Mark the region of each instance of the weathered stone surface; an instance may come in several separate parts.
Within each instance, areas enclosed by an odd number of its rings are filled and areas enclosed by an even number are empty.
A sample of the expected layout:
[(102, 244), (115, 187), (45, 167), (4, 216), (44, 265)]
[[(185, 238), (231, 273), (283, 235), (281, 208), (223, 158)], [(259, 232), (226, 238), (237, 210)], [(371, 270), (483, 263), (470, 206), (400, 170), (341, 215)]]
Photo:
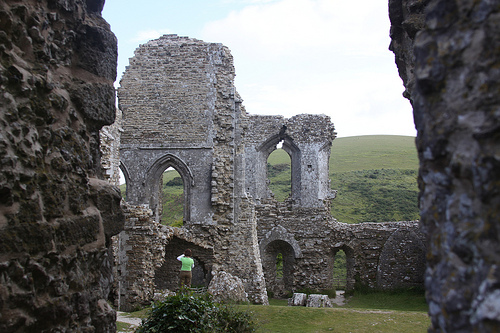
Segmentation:
[[(0, 2), (0, 191), (0, 332), (109, 332), (115, 330), (115, 313), (106, 303), (112, 279), (112, 268), (106, 240), (121, 228), (120, 196), (116, 191), (99, 182), (101, 172), (98, 130), (103, 125), (114, 121), (114, 103), (113, 84), (116, 74), (117, 47), (115, 38), (100, 13), (103, 1), (25, 1), (6, 0)], [(108, 205), (102, 205), (100, 195)]]
[(124, 230), (114, 237), (113, 245), (115, 256), (115, 275), (116, 281), (113, 298), (115, 305), (121, 311), (131, 311), (149, 305), (155, 293), (155, 286), (154, 282), (155, 272), (163, 263), (165, 256), (165, 246), (173, 234), (172, 228), (159, 224), (152, 219), (152, 211), (144, 206), (134, 206), (123, 202), (123, 207), (125, 214), (125, 223)]
[(229, 301), (240, 302), (248, 302), (248, 298), (243, 285), (241, 279), (228, 273), (223, 271), (219, 271), (214, 273), (208, 288), (208, 292), (212, 295), (217, 302)]
[[(104, 171), (104, 178), (108, 180), (112, 184), (118, 186), (120, 185), (120, 151), (121, 133), (123, 130), (121, 126), (122, 120), (122, 112), (117, 107), (116, 112), (115, 122), (111, 125), (103, 127), (100, 131), (100, 148), (102, 155), (101, 163)], [(124, 170), (125, 174), (126, 170)]]
[[(333, 284), (332, 272), (335, 253), (343, 249), (347, 255), (347, 288), (352, 289), (356, 281), (372, 288), (412, 287), (423, 283), (423, 264), (408, 266), (414, 259), (424, 260), (422, 247), (405, 245), (423, 244), (418, 222), (374, 223), (348, 225), (337, 221), (330, 215), (330, 202), (336, 195), (330, 188), (328, 167), (332, 141), (336, 135), (329, 116), (301, 114), (288, 119), (281, 116), (247, 115), (234, 86), (234, 69), (230, 52), (222, 45), (174, 35), (167, 35), (138, 47), (123, 77), (118, 95), (123, 115), (123, 132), (120, 157), (127, 183), (127, 200), (134, 205), (146, 205), (152, 209), (155, 220), (159, 221), (161, 213), (160, 194), (161, 177), (165, 169), (172, 167), (178, 171), (184, 183), (184, 227), (174, 230), (174, 236), (166, 246), (164, 264), (155, 271), (155, 284), (158, 289), (176, 290), (178, 277), (176, 257), (187, 248), (192, 248), (196, 266), (192, 281), (205, 286), (211, 281), (211, 271), (224, 271), (241, 279), (250, 301), (267, 304), (266, 289), (276, 296), (285, 296), (294, 291), (307, 288), (319, 291), (331, 289)], [(276, 202), (268, 186), (267, 159), (280, 142), (291, 158), (291, 197), (284, 202)], [(279, 253), (283, 259), (283, 277), (276, 275), (276, 258)], [(386, 261), (397, 249), (397, 265), (378, 265)], [(393, 284), (385, 278), (393, 274), (403, 281)], [(192, 122), (195, 130), (187, 129)]]
[[(492, 332), (500, 330), (499, 302), (500, 274), (500, 257), (498, 253), (500, 238), (500, 193), (497, 188), (500, 183), (499, 134), (500, 115), (499, 111), (500, 53), (500, 6), (498, 1), (468, 1), (464, 0), (446, 1), (418, 1), (390, 0), (391, 36), (397, 64), (406, 87), (406, 95), (412, 103), (417, 135), (417, 146), (420, 162), (419, 180), (421, 216), (427, 238), (427, 267), (425, 281), (433, 332), (467, 332), (471, 331)], [(411, 28), (403, 23), (413, 20), (417, 15), (423, 23)]]
[(294, 293), (292, 297), (293, 298), (288, 299), (288, 306), (306, 306), (307, 300), (307, 294), (303, 293)]
[(330, 300), (327, 295), (314, 294), (310, 294), (307, 298), (307, 301), (306, 306), (309, 307), (332, 307)]

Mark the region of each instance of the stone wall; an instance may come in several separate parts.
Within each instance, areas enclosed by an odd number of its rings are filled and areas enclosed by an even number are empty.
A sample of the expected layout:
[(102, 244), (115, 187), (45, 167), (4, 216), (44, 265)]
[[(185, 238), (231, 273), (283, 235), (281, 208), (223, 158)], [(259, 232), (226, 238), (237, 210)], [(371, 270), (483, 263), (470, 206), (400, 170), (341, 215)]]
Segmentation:
[[(123, 112), (123, 132), (121, 146), (121, 164), (127, 171), (127, 201), (134, 205), (147, 204), (159, 218), (159, 183), (163, 171), (169, 167), (175, 168), (181, 175), (184, 185), (184, 228), (198, 240), (194, 244), (206, 244), (213, 249), (214, 258), (210, 260), (211, 269), (216, 272), (222, 270), (241, 278), (244, 282), (250, 297), (258, 303), (267, 303), (267, 299), (259, 255), (252, 208), (235, 181), (235, 174), (242, 171), (243, 160), (238, 157), (242, 150), (241, 134), (236, 125), (244, 112), (240, 108), (241, 102), (234, 88), (234, 70), (232, 57), (228, 49), (221, 44), (207, 43), (194, 39), (172, 35), (165, 35), (159, 39), (146, 43), (137, 49), (122, 79), (118, 94), (120, 107)], [(245, 256), (234, 256), (235, 251), (245, 251)], [(177, 249), (178, 255), (185, 249)]]
[(116, 279), (114, 301), (116, 307), (123, 311), (133, 311), (149, 305), (154, 295), (154, 282), (156, 269), (162, 266), (165, 256), (165, 246), (173, 235), (173, 230), (154, 221), (152, 212), (149, 208), (142, 206), (133, 206), (123, 202), (125, 217), (125, 223), (124, 230), (114, 237), (115, 259), (115, 273)]
[[(285, 296), (291, 292), (308, 288), (319, 291), (331, 289), (333, 284), (333, 266), (336, 254), (340, 249), (346, 253), (347, 265), (347, 289), (353, 289), (356, 284), (375, 289), (392, 289), (422, 287), (425, 267), (425, 252), (424, 235), (420, 232), (419, 221), (347, 224), (339, 222), (332, 218), (328, 210), (294, 207), (290, 201), (283, 203), (268, 198), (257, 205), (258, 235), (267, 288), (277, 296)], [(279, 252), (284, 257), (283, 278), (278, 278), (276, 274), (276, 257)]]
[[(221, 45), (173, 35), (166, 35), (138, 47), (123, 77), (118, 95), (123, 114), (123, 133), (120, 152), (122, 168), (126, 169), (127, 187), (127, 200), (134, 205), (145, 205), (153, 210), (154, 219), (159, 220), (159, 185), (163, 171), (170, 166), (179, 171), (184, 183), (184, 227), (174, 230), (174, 236), (166, 246), (164, 264), (155, 271), (155, 287), (159, 289), (177, 289), (179, 263), (174, 259), (188, 247), (192, 248), (198, 271), (193, 283), (207, 286), (212, 276), (224, 271), (241, 280), (252, 302), (267, 304), (266, 291), (272, 291), (277, 297), (304, 288), (319, 290), (331, 289), (333, 284), (333, 266), (335, 255), (342, 248), (348, 255), (348, 289), (357, 283), (373, 288), (387, 288), (420, 286), (423, 282), (424, 248), (418, 222), (368, 223), (351, 226), (337, 221), (330, 215), (330, 202), (336, 195), (330, 188), (328, 168), (331, 146), (336, 134), (329, 117), (322, 115), (298, 115), (289, 119), (279, 116), (260, 116), (247, 114), (234, 87), (234, 68), (229, 50)], [(292, 160), (292, 196), (283, 203), (275, 201), (267, 185), (267, 159), (280, 141)], [(278, 253), (282, 254), (285, 262), (283, 278), (277, 279), (275, 262)], [(128, 270), (137, 270), (130, 261), (133, 254), (122, 249), (120, 253), (129, 261)], [(197, 133), (184, 129), (185, 121), (192, 121)], [(177, 126), (164, 126), (165, 118)], [(125, 230), (123, 236), (128, 238), (132, 231)], [(391, 274), (398, 278), (390, 282)], [(413, 267), (414, 260), (422, 261)]]
[(0, 156), (2, 170), (0, 179), (0, 332), (69, 332), (107, 332), (115, 330), (115, 313), (106, 302), (112, 280), (109, 250), (110, 238), (123, 227), (123, 214), (120, 208), (120, 192), (101, 179), (102, 175), (99, 146), (99, 129), (114, 122), (115, 114), (113, 82), (116, 76), (117, 42), (100, 13), (104, 2), (99, 0), (75, 1), (5, 1), (0, 2)]
[(121, 133), (124, 131), (121, 127), (122, 117), (122, 113), (117, 107), (115, 121), (112, 125), (104, 126), (100, 131), (100, 148), (102, 156), (101, 157), (101, 163), (104, 173), (104, 178), (108, 180), (112, 184), (118, 186), (120, 185), (120, 151)]
[(392, 47), (400, 73), (406, 87), (406, 95), (412, 104), (417, 133), (417, 146), (420, 162), (419, 182), (421, 215), (427, 238), (428, 249), (427, 256), (428, 262), (425, 279), (433, 332), (467, 332), (471, 331), (492, 332), (500, 330), (500, 257), (498, 253), (500, 234), (500, 194), (497, 187), (500, 183), (499, 134), (500, 115), (499, 111), (500, 53), (500, 5), (498, 1), (418, 1), (390, 0)]

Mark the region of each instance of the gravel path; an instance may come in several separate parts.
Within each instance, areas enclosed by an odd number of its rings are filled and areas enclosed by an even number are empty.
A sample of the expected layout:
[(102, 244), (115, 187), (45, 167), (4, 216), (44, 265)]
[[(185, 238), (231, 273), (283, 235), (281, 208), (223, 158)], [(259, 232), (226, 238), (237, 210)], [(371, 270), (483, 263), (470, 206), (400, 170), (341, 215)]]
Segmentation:
[(137, 327), (141, 324), (141, 320), (140, 318), (128, 317), (128, 314), (124, 312), (117, 311), (117, 321), (133, 325), (136, 327)]

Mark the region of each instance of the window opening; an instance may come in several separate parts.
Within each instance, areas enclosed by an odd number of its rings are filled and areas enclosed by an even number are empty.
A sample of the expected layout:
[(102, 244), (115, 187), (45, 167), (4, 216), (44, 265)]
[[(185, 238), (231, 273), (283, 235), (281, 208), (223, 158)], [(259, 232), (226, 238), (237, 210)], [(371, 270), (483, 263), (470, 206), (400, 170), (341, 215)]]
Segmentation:
[(267, 174), (269, 185), (269, 190), (273, 193), (275, 200), (282, 202), (286, 199), (291, 196), (291, 159), (288, 153), (282, 149), (282, 142), (279, 142), (276, 148), (269, 156), (267, 160)]
[(276, 278), (278, 279), (282, 279), (283, 277), (283, 258), (282, 253), (278, 253), (276, 257)]
[(119, 186), (121, 195), (124, 200), (126, 200), (126, 180), (124, 175), (121, 169), (119, 169)]
[(183, 226), (184, 214), (184, 186), (182, 178), (174, 168), (170, 167), (163, 171), (160, 197), (161, 199), (161, 224), (177, 227)]
[(333, 272), (333, 286), (337, 289), (345, 290), (346, 285), (347, 281), (347, 268), (346, 255), (343, 250), (338, 250), (334, 257)]

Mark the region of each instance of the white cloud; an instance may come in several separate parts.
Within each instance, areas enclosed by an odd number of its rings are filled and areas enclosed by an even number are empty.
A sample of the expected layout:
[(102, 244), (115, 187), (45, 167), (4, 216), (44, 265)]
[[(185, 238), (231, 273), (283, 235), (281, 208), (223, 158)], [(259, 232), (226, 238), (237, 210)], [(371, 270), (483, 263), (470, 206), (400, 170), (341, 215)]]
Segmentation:
[(145, 42), (150, 41), (148, 40), (156, 39), (160, 37), (165, 34), (172, 34), (171, 30), (167, 29), (159, 29), (161, 30), (149, 29), (151, 30), (146, 30), (138, 31), (135, 36), (133, 36), (130, 40), (130, 42), (138, 43)]
[(235, 85), (242, 96), (248, 112), (255, 114), (280, 114), (288, 117), (301, 113), (321, 113), (329, 115), (334, 123), (340, 136), (371, 134), (390, 134), (415, 135), (410, 104), (400, 95), (404, 89), (398, 76), (393, 54), (389, 51), (389, 24), (387, 2), (380, 0), (282, 0), (250, 5), (238, 11), (233, 11), (223, 19), (207, 23), (202, 33), (202, 38), (207, 41), (221, 42), (230, 48), (234, 58), (237, 76)]
[(387, 50), (389, 27), (387, 9), (387, 4), (381, 1), (309, 0), (283, 0), (267, 4), (249, 5), (238, 11), (233, 11), (224, 19), (208, 23), (203, 30), (202, 34), (205, 39), (212, 39), (217, 38), (232, 49), (240, 50), (262, 59), (287, 55), (305, 48), (310, 48), (312, 52), (326, 51), (331, 52), (334, 46), (336, 53), (351, 54), (362, 54), (379, 52), (381, 44), (383, 50)]

